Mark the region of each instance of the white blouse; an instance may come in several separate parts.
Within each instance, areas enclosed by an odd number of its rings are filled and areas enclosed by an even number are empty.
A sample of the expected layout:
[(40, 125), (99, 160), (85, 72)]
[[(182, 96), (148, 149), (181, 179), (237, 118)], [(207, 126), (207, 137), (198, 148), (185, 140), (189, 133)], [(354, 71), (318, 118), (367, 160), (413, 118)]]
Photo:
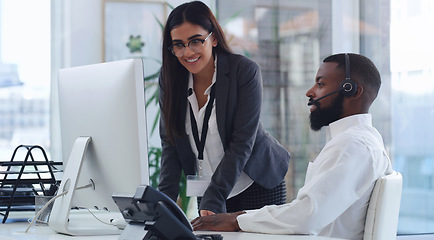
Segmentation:
[(240, 228), (244, 231), (280, 234), (306, 234), (326, 236), (340, 238), (361, 240), (363, 236), (365, 219), (370, 196), (376, 180), (380, 177), (392, 171), (391, 163), (384, 148), (382, 137), (372, 125), (372, 118), (370, 114), (361, 114), (344, 118), (332, 123), (326, 128), (328, 141), (325, 146), (315, 160), (309, 163), (305, 180), (305, 185), (300, 189), (296, 198), (290, 203), (278, 206), (267, 206), (257, 210), (253, 210), (237, 217)]
[[(197, 174), (203, 178), (210, 180), (212, 176), (219, 164), (225, 153), (221, 139), (218, 130), (215, 106), (215, 99), (214, 101), (212, 110), (208, 124), (208, 130), (203, 155), (203, 160), (197, 159), (197, 167), (198, 165)], [(186, 125), (186, 132), (188, 135), (193, 152), (197, 158), (198, 156), (198, 152), (192, 131), (190, 116), (190, 106), (191, 106), (196, 120), (199, 139), (201, 135), (205, 111), (210, 97), (211, 87), (216, 83), (217, 61), (217, 55), (215, 58), (215, 69), (212, 80), (212, 84), (205, 90), (204, 95), (208, 96), (207, 103), (200, 109), (198, 108), (198, 104), (195, 92), (189, 90), (191, 94), (188, 98), (189, 104), (187, 104)], [(246, 173), (242, 172), (235, 185), (227, 198), (230, 198), (239, 194), (249, 187), (254, 182)], [(190, 72), (188, 88), (193, 90), (193, 77)]]

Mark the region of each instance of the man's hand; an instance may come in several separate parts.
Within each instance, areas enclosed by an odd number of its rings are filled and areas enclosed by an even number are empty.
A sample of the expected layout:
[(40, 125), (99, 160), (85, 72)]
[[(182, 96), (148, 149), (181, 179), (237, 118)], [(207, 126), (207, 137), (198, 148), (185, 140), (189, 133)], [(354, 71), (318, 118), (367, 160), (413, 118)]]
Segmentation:
[(215, 214), (214, 212), (207, 210), (200, 210), (200, 216), (209, 216)]
[(193, 227), (193, 230), (201, 230), (224, 231), (239, 231), (240, 229), (236, 218), (240, 215), (245, 213), (247, 212), (241, 211), (233, 213), (221, 213), (208, 216), (199, 217), (193, 220), (191, 223)]

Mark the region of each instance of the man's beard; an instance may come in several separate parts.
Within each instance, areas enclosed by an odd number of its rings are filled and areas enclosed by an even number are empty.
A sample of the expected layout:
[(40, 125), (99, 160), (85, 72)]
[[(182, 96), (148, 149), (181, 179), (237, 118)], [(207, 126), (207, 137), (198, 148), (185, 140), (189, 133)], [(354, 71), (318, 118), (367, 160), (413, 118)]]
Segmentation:
[(310, 115), (310, 121), (311, 129), (315, 131), (319, 131), (323, 126), (327, 126), (331, 123), (341, 118), (343, 110), (343, 104), (344, 96), (339, 94), (332, 102), (330, 107), (322, 109), (320, 104), (319, 102), (315, 102), (316, 108)]

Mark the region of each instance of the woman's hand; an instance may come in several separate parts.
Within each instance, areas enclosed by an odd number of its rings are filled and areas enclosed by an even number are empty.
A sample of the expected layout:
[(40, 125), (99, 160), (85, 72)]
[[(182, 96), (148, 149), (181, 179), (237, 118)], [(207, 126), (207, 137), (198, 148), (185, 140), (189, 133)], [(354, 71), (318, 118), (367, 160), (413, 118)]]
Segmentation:
[(238, 216), (247, 212), (241, 211), (233, 213), (223, 213), (215, 214), (207, 216), (202, 216), (195, 219), (191, 222), (194, 231), (199, 230), (225, 231), (238, 231), (241, 229), (240, 228), (237, 221), (237, 216)]

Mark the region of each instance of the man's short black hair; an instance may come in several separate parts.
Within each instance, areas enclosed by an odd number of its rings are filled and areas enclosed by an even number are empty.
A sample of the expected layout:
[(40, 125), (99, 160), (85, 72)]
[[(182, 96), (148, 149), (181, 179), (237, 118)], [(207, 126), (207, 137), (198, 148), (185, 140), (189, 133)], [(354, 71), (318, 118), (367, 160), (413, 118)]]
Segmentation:
[[(360, 54), (348, 53), (350, 61), (350, 75), (352, 80), (366, 88), (367, 86), (371, 89), (375, 96), (377, 95), (381, 85), (381, 78), (380, 74), (378, 70), (372, 61), (368, 58)], [(338, 54), (332, 55), (324, 59), (323, 62), (334, 62), (338, 64), (337, 68), (341, 70), (345, 75), (345, 53)]]

